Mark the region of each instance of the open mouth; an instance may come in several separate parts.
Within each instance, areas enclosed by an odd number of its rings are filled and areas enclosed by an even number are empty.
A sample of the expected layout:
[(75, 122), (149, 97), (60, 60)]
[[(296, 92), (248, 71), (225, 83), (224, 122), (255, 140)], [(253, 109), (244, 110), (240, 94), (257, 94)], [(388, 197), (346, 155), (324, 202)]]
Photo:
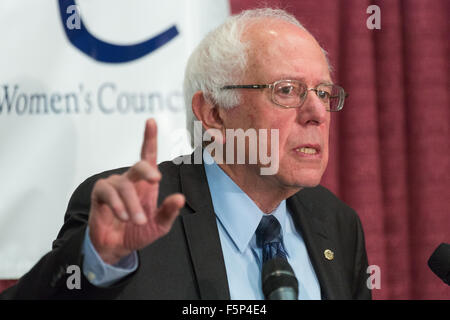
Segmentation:
[(303, 147), (301, 148), (297, 148), (296, 150), (297, 152), (301, 152), (307, 154), (314, 154), (318, 153), (316, 149), (314, 148), (307, 147)]
[(318, 145), (304, 145), (294, 148), (294, 151), (298, 154), (302, 156), (307, 156), (305, 157), (312, 156), (316, 156), (320, 155), (320, 146)]

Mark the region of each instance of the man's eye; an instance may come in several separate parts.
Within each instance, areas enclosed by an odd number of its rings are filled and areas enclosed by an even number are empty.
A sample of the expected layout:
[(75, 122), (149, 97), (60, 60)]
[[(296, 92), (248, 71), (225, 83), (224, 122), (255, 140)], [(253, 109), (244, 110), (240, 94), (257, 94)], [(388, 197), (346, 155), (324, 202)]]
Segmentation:
[(284, 95), (288, 95), (293, 94), (295, 90), (294, 86), (284, 86), (280, 87), (278, 91), (279, 91), (280, 94)]
[(330, 93), (326, 91), (320, 90), (318, 90), (317, 93), (318, 97), (321, 99), (325, 100), (329, 98), (330, 97)]

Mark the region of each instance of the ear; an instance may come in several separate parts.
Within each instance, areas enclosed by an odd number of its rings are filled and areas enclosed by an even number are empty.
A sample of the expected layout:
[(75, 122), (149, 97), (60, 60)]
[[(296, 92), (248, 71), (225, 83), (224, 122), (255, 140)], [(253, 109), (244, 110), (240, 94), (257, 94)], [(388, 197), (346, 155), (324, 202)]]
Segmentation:
[(193, 95), (192, 102), (192, 109), (194, 114), (198, 120), (202, 122), (202, 125), (205, 130), (211, 129), (215, 129), (221, 131), (219, 132), (225, 133), (225, 129), (223, 124), (223, 120), (219, 112), (218, 107), (215, 106), (207, 99), (202, 91), (198, 91)]

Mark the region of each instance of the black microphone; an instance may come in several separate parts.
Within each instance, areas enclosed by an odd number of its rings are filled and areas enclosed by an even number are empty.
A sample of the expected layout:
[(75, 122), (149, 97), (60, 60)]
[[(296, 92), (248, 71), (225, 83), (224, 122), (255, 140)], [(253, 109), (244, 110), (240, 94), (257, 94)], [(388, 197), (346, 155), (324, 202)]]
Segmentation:
[(445, 243), (441, 243), (433, 253), (428, 261), (428, 265), (433, 272), (448, 285), (450, 286), (450, 244)]
[(297, 300), (298, 296), (298, 281), (295, 276), (293, 269), (289, 264), (286, 259), (276, 257), (265, 262), (262, 269), (262, 288), (266, 300)]

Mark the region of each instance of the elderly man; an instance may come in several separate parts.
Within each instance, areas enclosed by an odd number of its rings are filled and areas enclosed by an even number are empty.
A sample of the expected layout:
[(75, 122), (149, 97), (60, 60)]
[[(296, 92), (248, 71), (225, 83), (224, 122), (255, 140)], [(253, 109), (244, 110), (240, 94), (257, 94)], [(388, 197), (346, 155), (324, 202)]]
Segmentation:
[[(147, 120), (140, 161), (131, 167), (105, 172), (88, 179), (77, 188), (70, 201), (63, 226), (49, 253), (12, 288), (5, 293), (6, 297), (29, 298), (65, 298), (220, 299), (263, 299), (261, 272), (264, 262), (273, 254), (286, 260), (292, 268), (298, 281), (298, 299), (371, 299), (371, 294), (366, 285), (368, 266), (362, 227), (356, 213), (319, 184), (327, 165), (330, 112), (342, 109), (345, 91), (332, 82), (326, 55), (312, 35), (292, 16), (281, 10), (258, 9), (247, 11), (232, 17), (206, 37), (193, 53), (186, 69), (185, 82), (188, 128), (192, 128), (194, 120), (201, 121), (204, 131), (215, 132), (213, 143), (226, 146), (232, 142), (226, 134), (229, 129), (257, 130), (271, 129), (264, 142), (267, 151), (276, 144), (277, 171), (262, 176), (260, 169), (268, 165), (259, 160), (255, 163), (238, 163), (234, 154), (229, 161), (221, 161), (219, 153), (203, 150), (203, 163), (194, 162), (177, 164), (168, 161), (156, 166), (156, 122)], [(78, 288), (70, 290), (66, 270), (69, 265), (82, 266), (82, 278)], [(246, 161), (257, 150), (244, 145)], [(229, 155), (237, 146), (223, 152)], [(271, 232), (272, 240), (264, 240)]]

